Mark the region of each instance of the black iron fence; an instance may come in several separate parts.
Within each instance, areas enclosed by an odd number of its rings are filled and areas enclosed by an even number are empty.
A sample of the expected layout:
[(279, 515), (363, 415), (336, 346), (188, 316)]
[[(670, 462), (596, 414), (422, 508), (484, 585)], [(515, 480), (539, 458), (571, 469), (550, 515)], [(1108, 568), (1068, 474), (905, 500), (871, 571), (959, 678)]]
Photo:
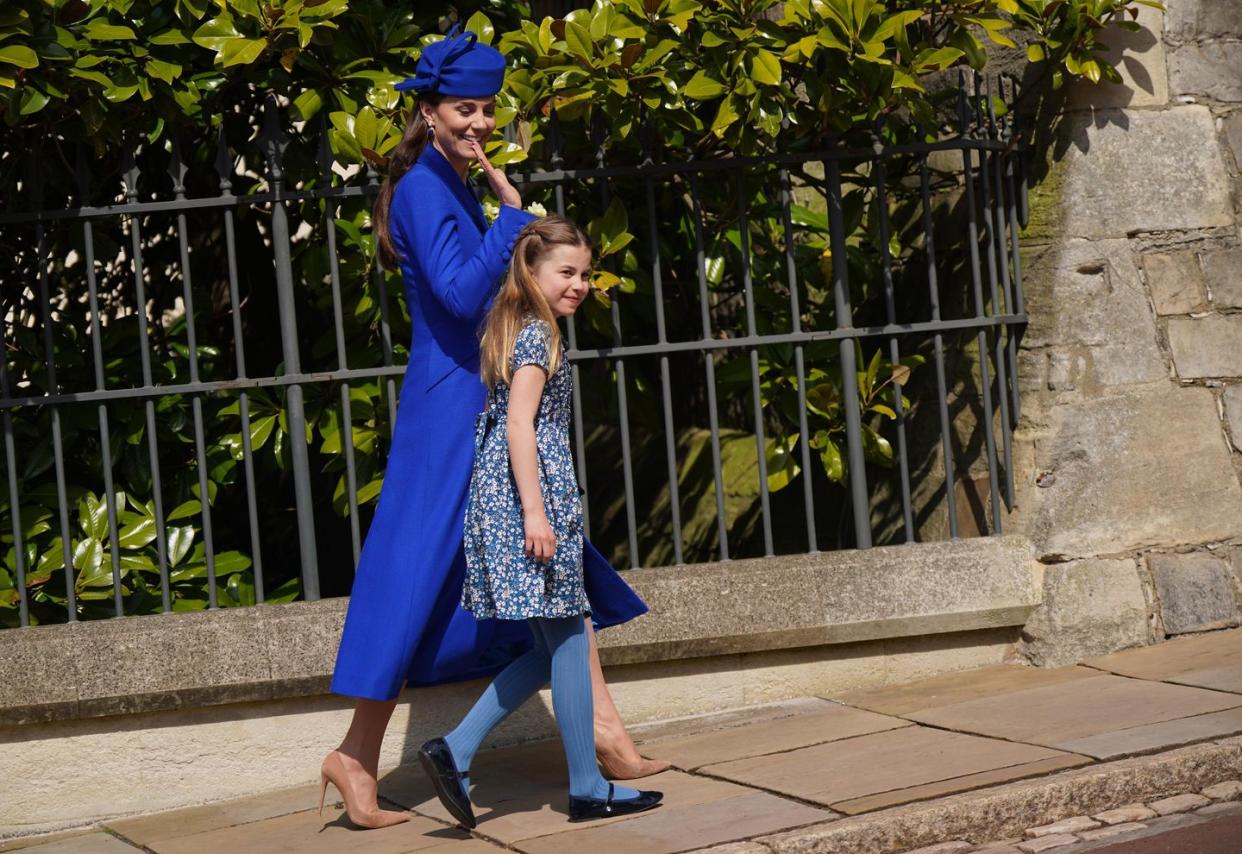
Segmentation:
[[(982, 529), (998, 534), (1013, 497), (1012, 430), (1018, 418), (1017, 343), (1025, 324), (1018, 232), (1026, 216), (1025, 175), (999, 80), (995, 96), (976, 79), (957, 94), (955, 125), (935, 138), (884, 139), (878, 127), (870, 145), (707, 159), (645, 141), (645, 158), (613, 163), (605, 127), (571, 144), (550, 124), (546, 163), (510, 171), (525, 195), (563, 213), (597, 215), (623, 196), (630, 244), (602, 262), (620, 281), (566, 327), (575, 382), (574, 442), (580, 480), (587, 489), (587, 531), (617, 562), (635, 566), (819, 549), (918, 540), (938, 512), (950, 537), (959, 537), (958, 480), (986, 471)], [(12, 624), (280, 601), (346, 592), (381, 478), (403, 369), (404, 313), (389, 292), (398, 282), (375, 267), (365, 211), (379, 183), (375, 171), (343, 168), (329, 154), (327, 127), (292, 127), (269, 100), (259, 136), (262, 165), (237, 156), (222, 122), (213, 157), (187, 162), (181, 145), (133, 152), (113, 174), (95, 175), (86, 152), (79, 152), (77, 193), (47, 199), (40, 174), (26, 177), (1, 212), (5, 359), (0, 361), (7, 527), (0, 604)], [(963, 428), (949, 403), (966, 397), (978, 412)]]

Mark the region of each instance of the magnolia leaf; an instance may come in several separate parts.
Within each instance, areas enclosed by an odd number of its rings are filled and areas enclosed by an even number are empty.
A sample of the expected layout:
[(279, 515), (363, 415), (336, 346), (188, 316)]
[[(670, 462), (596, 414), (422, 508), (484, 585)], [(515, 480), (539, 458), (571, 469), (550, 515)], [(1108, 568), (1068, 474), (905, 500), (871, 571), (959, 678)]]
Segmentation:
[(0, 61), (12, 65), (25, 69), (35, 68), (40, 64), (35, 51), (25, 45), (0, 46)]
[(781, 69), (780, 62), (777, 56), (769, 51), (760, 49), (754, 54), (751, 75), (756, 82), (766, 85), (778, 85), (781, 80)]
[(706, 72), (698, 70), (683, 89), (684, 96), (697, 100), (706, 100), (721, 96), (725, 91), (725, 85), (709, 76)]

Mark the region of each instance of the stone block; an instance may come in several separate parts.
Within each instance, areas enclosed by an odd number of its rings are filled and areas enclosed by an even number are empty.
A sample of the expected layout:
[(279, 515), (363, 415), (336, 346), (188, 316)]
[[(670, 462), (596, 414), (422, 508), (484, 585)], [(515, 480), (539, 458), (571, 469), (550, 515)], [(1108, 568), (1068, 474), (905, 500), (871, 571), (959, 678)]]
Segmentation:
[(1167, 378), (1167, 368), (1156, 341), (1154, 320), (1130, 244), (1123, 240), (1071, 241), (1033, 258), (1025, 271), (1026, 306), (1031, 319), (1023, 344), (1024, 348), (1046, 347), (1052, 366), (1050, 380), (1058, 389), (1107, 387), (1152, 382)]
[(1018, 843), (1016, 847), (1027, 854), (1035, 854), (1076, 843), (1079, 839), (1071, 834), (1056, 834), (1058, 835), (1045, 836)]
[(0, 679), (0, 724), (23, 724), (59, 718), (76, 716), (78, 703), (77, 676), (71, 627), (54, 625), (0, 630), (0, 659), (9, 678)]
[(1174, 388), (1166, 382), (1132, 387), (1108, 395), (1060, 406), (1044, 437), (1037, 442), (1033, 470), (1054, 476), (1046, 487), (1033, 491), (1010, 530), (1024, 526), (1040, 555), (1057, 555), (1069, 558), (1121, 553), (1145, 547), (1217, 541), (1242, 533), (1242, 491), (1222, 440), (1216, 402), (1208, 388)]
[(271, 672), (267, 658), (260, 612), (256, 607), (129, 617), (78, 623), (73, 626), (80, 714), (92, 716), (176, 708), (189, 704), (207, 705), (268, 699), (271, 695)]
[(767, 650), (1021, 625), (1039, 598), (1032, 578), (1029, 546), (1022, 538), (990, 538), (835, 552), (630, 571), (625, 578), (651, 607), (650, 615), (601, 634), (601, 654), (605, 664)]
[(1232, 0), (1175, 0), (1169, 3), (1165, 26), (1166, 35), (1175, 40), (1186, 40), (1226, 36), (1242, 38), (1242, 6)]
[(1171, 635), (1229, 627), (1238, 625), (1238, 613), (1230, 570), (1223, 561), (1207, 554), (1173, 554), (1169, 555), (1150, 555), (1147, 560), (1155, 585), (1166, 632)]
[(1242, 315), (1209, 315), (1204, 317), (1190, 318), (1177, 317), (1169, 319), (1168, 338), (1178, 376), (1188, 379), (1242, 376)]
[(1204, 304), (1203, 277), (1197, 254), (1193, 251), (1178, 251), (1167, 253), (1155, 253), (1144, 256), (1143, 265), (1148, 285), (1157, 314), (1162, 315), (1188, 314)]
[(924, 847), (905, 852), (905, 854), (964, 854), (975, 851), (976, 847), (972, 843), (960, 840), (955, 840)]
[(1236, 110), (1223, 119), (1223, 129), (1225, 137), (1232, 152), (1236, 168), (1242, 171), (1242, 110)]
[(1061, 834), (1074, 833), (1094, 829), (1100, 826), (1099, 822), (1087, 816), (1076, 816), (1055, 822), (1027, 829), (1025, 834), (1031, 838)]
[[(1218, 307), (1229, 308), (1242, 308), (1242, 246), (1205, 253), (1203, 257), (1203, 267), (1212, 303)], [(1242, 349), (1242, 341), (1237, 344)]]
[(1107, 825), (1115, 825), (1139, 822), (1156, 817), (1156, 813), (1143, 804), (1132, 804), (1101, 812), (1091, 817)]
[(1204, 788), (1200, 794), (1217, 801), (1229, 801), (1242, 800), (1242, 780), (1227, 780)]
[(1214, 118), (1205, 106), (1189, 105), (1162, 111), (1097, 111), (1090, 115), (1076, 114), (1066, 119), (1066, 151), (1055, 171), (1061, 182), (1061, 237), (1082, 238), (1123, 237), (1134, 232), (1233, 226), (1234, 220), (1229, 179), (1217, 140)]
[(1121, 835), (1146, 828), (1147, 825), (1137, 822), (1131, 822), (1129, 823), (1123, 823), (1084, 832), (1079, 835), (1082, 840), (1090, 842), (1113, 837)]
[(1230, 42), (1211, 42), (1199, 44), (1190, 44), (1178, 47), (1169, 52), (1169, 88), (1174, 95), (1202, 96), (1221, 101), (1242, 101), (1242, 43)]
[(1102, 83), (1096, 85), (1080, 79), (1071, 85), (1068, 95), (1070, 108), (1132, 107), (1161, 105), (1168, 102), (1168, 87), (1164, 44), (1161, 38), (1164, 13), (1160, 10), (1140, 5), (1136, 21), (1144, 28), (1138, 32), (1132, 32), (1112, 25), (1099, 34), (1099, 42), (1109, 47), (1100, 57), (1115, 66), (1122, 79), (1118, 84)]
[(1223, 396), (1226, 419), (1228, 423), (1233, 445), (1236, 450), (1242, 451), (1242, 384), (1226, 386)]
[(1152, 810), (1162, 816), (1186, 812), (1208, 805), (1211, 801), (1207, 798), (1197, 794), (1186, 793), (1154, 801), (1149, 804)]
[(1023, 630), (1024, 651), (1034, 663), (1046, 667), (1073, 663), (1090, 656), (1148, 643), (1147, 607), (1135, 560), (1129, 559), (1091, 559), (1049, 566), (1045, 569), (1043, 601)]

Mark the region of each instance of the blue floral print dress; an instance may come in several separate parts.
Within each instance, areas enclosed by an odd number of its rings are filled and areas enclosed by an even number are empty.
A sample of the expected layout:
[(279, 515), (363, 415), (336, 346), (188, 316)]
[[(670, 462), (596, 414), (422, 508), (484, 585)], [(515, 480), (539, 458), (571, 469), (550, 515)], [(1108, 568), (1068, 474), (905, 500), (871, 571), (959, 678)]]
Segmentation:
[[(499, 382), (488, 395), (487, 403), (476, 424), (475, 455), (466, 514), (464, 543), (467, 569), (461, 605), (477, 617), (517, 620), (533, 617), (558, 618), (582, 615), (590, 611), (583, 585), (583, 531), (581, 502), (570, 447), (569, 434), (572, 394), (572, 374), (563, 357), (556, 371), (547, 379), (535, 418), (540, 486), (546, 513), (557, 542), (552, 560), (543, 564), (526, 555), (524, 527), (519, 494), (511, 471), (506, 424), (510, 387)], [(548, 372), (550, 365), (550, 329), (545, 321), (529, 319), (518, 334), (510, 362), (513, 372), (525, 365), (536, 365)]]

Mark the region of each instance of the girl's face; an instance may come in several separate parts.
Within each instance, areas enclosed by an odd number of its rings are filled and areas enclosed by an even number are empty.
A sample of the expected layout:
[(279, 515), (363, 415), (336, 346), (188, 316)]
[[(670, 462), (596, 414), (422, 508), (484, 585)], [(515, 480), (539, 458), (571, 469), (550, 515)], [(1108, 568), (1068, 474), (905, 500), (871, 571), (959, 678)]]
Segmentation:
[(474, 141), (482, 148), (496, 128), (495, 109), (495, 97), (476, 99), (446, 97), (437, 106), (423, 105), (424, 118), (434, 130), (435, 141), (446, 156), (464, 162), (469, 162), (476, 159), (472, 145)]
[(554, 314), (561, 317), (573, 315), (589, 291), (591, 279), (592, 253), (586, 246), (554, 245), (533, 267), (534, 278)]

